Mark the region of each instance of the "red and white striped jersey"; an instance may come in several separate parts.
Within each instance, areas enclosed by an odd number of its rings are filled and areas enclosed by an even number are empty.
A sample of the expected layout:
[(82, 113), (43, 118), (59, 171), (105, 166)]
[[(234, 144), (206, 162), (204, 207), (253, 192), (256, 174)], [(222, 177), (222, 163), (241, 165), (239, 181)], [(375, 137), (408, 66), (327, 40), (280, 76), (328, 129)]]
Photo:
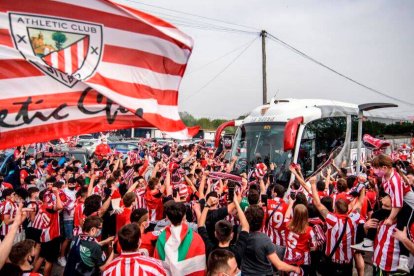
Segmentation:
[(144, 186), (143, 188), (139, 188), (135, 189), (134, 194), (135, 192), (137, 203), (137, 208), (147, 208), (146, 200), (145, 199), (145, 195), (146, 189)]
[[(278, 197), (274, 199), (269, 199), (267, 202), (267, 210), (265, 213), (265, 222), (268, 221), (268, 225), (265, 225), (265, 234), (267, 234), (274, 244), (281, 246), (285, 246), (285, 225), (284, 223), (285, 219), (285, 215), (288, 208), (288, 204)], [(273, 216), (269, 219), (270, 214)], [(277, 209), (273, 214), (276, 207)]]
[(305, 233), (300, 234), (295, 232), (288, 229), (288, 223), (285, 224), (286, 228), (286, 249), (284, 257), (284, 261), (289, 264), (302, 265), (309, 265), (311, 262), (310, 251), (311, 247), (316, 247), (316, 237), (313, 231), (312, 227), (308, 226), (306, 229)]
[(45, 228), (42, 229), (42, 233), (40, 237), (40, 240), (42, 243), (50, 241), (60, 236), (60, 227), (59, 212), (55, 211), (54, 213), (46, 211), (46, 207), (44, 204), (41, 209), (48, 217), (50, 221), (49, 220), (49, 225)]
[(386, 193), (390, 195), (391, 199), (391, 204), (393, 208), (401, 208), (403, 205), (403, 199), (404, 195), (410, 191), (411, 191), (411, 188), (403, 182), (399, 174), (395, 172), (394, 168), (393, 170), (390, 177), (387, 181), (384, 176), (382, 180), (382, 184), (384, 189)]
[(42, 230), (48, 227), (50, 223), (50, 219), (49, 217), (44, 210), (44, 208), (39, 208), (39, 209), (31, 225), (31, 227)]
[[(353, 212), (348, 215), (349, 219), (348, 219), (346, 231), (338, 248), (333, 255), (332, 260), (337, 263), (348, 263), (352, 261), (352, 254), (351, 245), (355, 244), (356, 230), (358, 224), (360, 220), (360, 214), (356, 212)], [(330, 255), (344, 228), (347, 215), (343, 215), (331, 213), (328, 213), (325, 220), (328, 228), (326, 234), (327, 237), (326, 242), (326, 249), (325, 253), (328, 257)]]
[(389, 226), (380, 223), (376, 237), (375, 236), (374, 247), (373, 264), (383, 270), (387, 272), (395, 272), (398, 268), (400, 253), (400, 248), (399, 241), (392, 236), (393, 233), (396, 228), (396, 224)]
[(45, 177), (47, 173), (46, 172), (45, 170), (39, 167), (37, 167), (34, 171), (34, 172), (36, 176), (39, 180), (43, 178), (41, 177)]
[[(11, 219), (15, 217), (17, 212), (18, 206), (15, 202), (8, 200), (7, 200), (2, 203), (3, 204), (2, 211), (2, 219), (5, 215), (9, 215)], [(5, 236), (5, 235), (9, 232), (11, 224), (9, 225), (7, 225), (3, 222), (1, 229), (1, 235)], [(19, 229), (19, 233), (21, 230), (21, 226)]]
[[(33, 212), (34, 212), (36, 218), (36, 216), (39, 210), (40, 206), (43, 203), (40, 201), (30, 201), (27, 206), (27, 208), (30, 208), (34, 210)], [(29, 222), (28, 227), (33, 227), (33, 222), (35, 218), (33, 220), (33, 221), (30, 220), (30, 216), (28, 216), (28, 218)]]
[(119, 257), (115, 259), (108, 265), (103, 273), (103, 276), (121, 276), (125, 275), (136, 276), (144, 276), (142, 275), (150, 276), (154, 276), (167, 275), (165, 270), (162, 265), (161, 261), (150, 257), (144, 256), (140, 252), (125, 253), (123, 252)]

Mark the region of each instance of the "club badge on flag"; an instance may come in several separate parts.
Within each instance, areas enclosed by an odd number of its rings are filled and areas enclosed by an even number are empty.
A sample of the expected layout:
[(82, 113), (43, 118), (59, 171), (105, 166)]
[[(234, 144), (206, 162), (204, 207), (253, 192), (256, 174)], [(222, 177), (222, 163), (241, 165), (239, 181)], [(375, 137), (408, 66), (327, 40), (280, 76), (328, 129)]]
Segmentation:
[(40, 0), (36, 1), (14, 0), (1, 0), (0, 5), (0, 86), (3, 90), (0, 94), (0, 149), (17, 145), (43, 141), (85, 133), (136, 127), (155, 127), (175, 138), (189, 138), (197, 132), (197, 128), (187, 128), (181, 120), (178, 113), (178, 89), (194, 44), (191, 38), (167, 22), (127, 6), (109, 0), (67, 1)]
[(23, 58), (30, 61), (46, 74), (67, 86), (72, 87), (80, 80), (84, 80), (91, 76), (95, 71), (100, 61), (102, 50), (102, 27), (101, 25), (53, 17), (47, 17), (9, 12), (9, 18), (11, 35), (18, 51), (19, 51)]

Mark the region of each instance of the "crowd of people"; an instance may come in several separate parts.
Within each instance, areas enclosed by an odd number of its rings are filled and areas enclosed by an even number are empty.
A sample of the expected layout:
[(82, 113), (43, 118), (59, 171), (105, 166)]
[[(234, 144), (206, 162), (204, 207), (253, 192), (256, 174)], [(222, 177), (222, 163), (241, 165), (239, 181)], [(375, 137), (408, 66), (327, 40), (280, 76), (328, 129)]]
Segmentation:
[(298, 164), (290, 164), (289, 169), (296, 179), (288, 187), (275, 181), (275, 164), (263, 164), (259, 159), (252, 172), (231, 177), (238, 158), (224, 159), (225, 151), (219, 154), (202, 143), (181, 146), (175, 143), (163, 146), (149, 139), (142, 139), (135, 150), (125, 154), (112, 151), (103, 140), (86, 164), (74, 159), (62, 161), (29, 155), (23, 145), (14, 151), (14, 162), (21, 178), (14, 184), (0, 178), (1, 213), (0, 275), (51, 275), (53, 266), (60, 266), (64, 275), (204, 275), (219, 276), (256, 275), (352, 275), (354, 270), (359, 276), (364, 275), (366, 254), (372, 254), (373, 275), (409, 275), (413, 268), (414, 238), (413, 212), (414, 208), (414, 160), (396, 160), (385, 154), (380, 154), (362, 164), (362, 172), (357, 175), (350, 174), (345, 168), (339, 168), (332, 162), (318, 175), (305, 179)]

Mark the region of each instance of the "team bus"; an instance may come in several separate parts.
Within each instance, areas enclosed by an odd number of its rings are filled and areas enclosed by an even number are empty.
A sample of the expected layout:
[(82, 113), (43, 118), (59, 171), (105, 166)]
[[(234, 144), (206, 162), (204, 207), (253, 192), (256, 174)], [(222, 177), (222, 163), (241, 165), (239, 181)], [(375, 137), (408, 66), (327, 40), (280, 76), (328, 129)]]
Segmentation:
[[(291, 175), (289, 171), (289, 164), (294, 163), (299, 164), (305, 177), (309, 177), (323, 167), (332, 160), (338, 165), (346, 161), (349, 167), (352, 150), (356, 156), (356, 143), (353, 143), (351, 137), (356, 137), (356, 133), (352, 134), (352, 122), (358, 114), (358, 106), (354, 104), (328, 100), (308, 99), (272, 99), (269, 103), (256, 108), (243, 120), (228, 122), (219, 127), (216, 133), (216, 144), (221, 136), (223, 129), (228, 126), (236, 126), (237, 129), (232, 142), (230, 157), (237, 156), (236, 169), (237, 173), (251, 170), (258, 161), (276, 164), (276, 178), (278, 182), (287, 185), (291, 180)], [(393, 122), (390, 118), (383, 116), (381, 122)], [(363, 114), (369, 119), (373, 118), (372, 113), (367, 112)], [(380, 118), (376, 115), (376, 120)]]

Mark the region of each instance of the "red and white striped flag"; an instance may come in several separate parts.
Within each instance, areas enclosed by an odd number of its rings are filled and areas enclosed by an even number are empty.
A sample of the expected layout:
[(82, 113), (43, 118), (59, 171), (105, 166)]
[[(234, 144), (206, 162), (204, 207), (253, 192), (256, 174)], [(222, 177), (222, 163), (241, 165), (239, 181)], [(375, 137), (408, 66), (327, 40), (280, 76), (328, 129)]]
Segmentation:
[(192, 39), (168, 23), (152, 16), (109, 0), (40, 0), (36, 1), (16, 0), (1, 0), (0, 8), (0, 148), (4, 148), (79, 134), (125, 128), (154, 126), (176, 138), (187, 138), (195, 134), (198, 129), (188, 129), (180, 119), (178, 112), (178, 89), (192, 49)]

